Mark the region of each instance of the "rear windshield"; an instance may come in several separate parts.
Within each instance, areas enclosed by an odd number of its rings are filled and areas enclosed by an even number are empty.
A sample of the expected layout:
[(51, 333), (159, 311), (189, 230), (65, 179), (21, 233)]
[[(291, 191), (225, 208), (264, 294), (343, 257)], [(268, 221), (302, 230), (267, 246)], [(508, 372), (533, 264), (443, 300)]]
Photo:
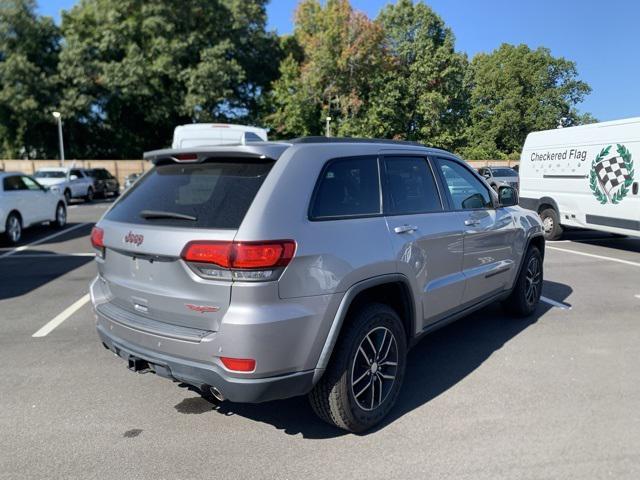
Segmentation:
[(95, 170), (86, 170), (87, 175), (88, 175), (93, 178), (100, 179), (107, 179), (111, 178), (110, 174), (105, 170), (101, 170), (97, 169)]
[(34, 176), (37, 178), (64, 178), (66, 177), (66, 173), (62, 171), (37, 171)]
[(511, 169), (505, 168), (492, 168), (492, 172), (494, 176), (501, 177), (514, 177), (519, 176), (517, 172)]
[[(187, 228), (238, 229), (248, 209), (274, 162), (230, 161), (219, 161), (189, 165), (171, 164), (156, 167), (148, 174), (135, 183), (123, 197), (109, 212), (105, 218), (114, 221), (137, 224), (177, 226)], [(172, 213), (192, 218), (186, 219), (165, 218), (157, 212)], [(153, 218), (142, 218), (149, 215), (143, 212), (154, 212)]]

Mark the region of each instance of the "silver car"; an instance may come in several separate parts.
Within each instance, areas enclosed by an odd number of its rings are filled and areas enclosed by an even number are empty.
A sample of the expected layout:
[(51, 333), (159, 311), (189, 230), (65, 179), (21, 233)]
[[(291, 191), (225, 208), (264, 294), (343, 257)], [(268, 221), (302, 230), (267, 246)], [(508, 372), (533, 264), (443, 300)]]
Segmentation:
[(498, 194), (462, 160), (448, 152), (403, 142), (318, 138), (278, 143), (262, 142), (245, 145), (152, 151), (144, 156), (156, 165), (112, 206), (92, 231), (92, 243), (97, 252), (98, 275), (90, 289), (97, 320), (97, 330), (104, 346), (126, 361), (131, 370), (156, 374), (198, 387), (205, 394), (235, 402), (260, 402), (306, 394), (319, 417), (348, 431), (363, 431), (380, 422), (396, 402), (404, 378), (407, 350), (425, 334), (497, 300), (516, 315), (530, 315), (536, 308), (542, 287), (544, 238), (537, 214), (517, 206), (517, 194), (512, 187), (502, 187)]
[(511, 168), (505, 167), (484, 167), (479, 169), (479, 174), (484, 177), (491, 186), (496, 190), (501, 186), (507, 185), (519, 190), (519, 175), (517, 171)]

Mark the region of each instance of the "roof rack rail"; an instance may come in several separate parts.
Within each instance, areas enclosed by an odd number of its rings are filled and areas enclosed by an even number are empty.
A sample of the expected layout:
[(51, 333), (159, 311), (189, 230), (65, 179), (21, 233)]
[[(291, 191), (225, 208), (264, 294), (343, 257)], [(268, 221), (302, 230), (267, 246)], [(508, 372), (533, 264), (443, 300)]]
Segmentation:
[(401, 140), (381, 139), (376, 139), (353, 137), (337, 137), (315, 136), (305, 136), (287, 140), (288, 143), (295, 144), (327, 143), (367, 143), (399, 145), (406, 145), (426, 147), (426, 146), (418, 142)]

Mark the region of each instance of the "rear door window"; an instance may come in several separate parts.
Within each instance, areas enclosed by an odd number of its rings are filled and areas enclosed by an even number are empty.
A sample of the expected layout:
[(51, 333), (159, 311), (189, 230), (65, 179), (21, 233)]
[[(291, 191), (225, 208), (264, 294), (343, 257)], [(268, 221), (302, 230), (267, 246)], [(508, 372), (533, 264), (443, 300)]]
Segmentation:
[(21, 177), (16, 175), (17, 176), (11, 176), (3, 178), (3, 188), (6, 192), (10, 191), (14, 191), (27, 190), (27, 186), (23, 182)]
[[(114, 205), (105, 218), (114, 221), (137, 224), (162, 225), (190, 228), (223, 229), (238, 229), (248, 209), (273, 165), (273, 162), (236, 161), (238, 160), (209, 162), (189, 165), (173, 164), (157, 166), (150, 173), (139, 180), (124, 195), (120, 202)], [(143, 218), (142, 211), (149, 211), (187, 216), (192, 219), (165, 218), (157, 215), (153, 218)]]
[(377, 215), (381, 213), (381, 198), (379, 184), (379, 174), (377, 157), (369, 156), (344, 158), (330, 161), (321, 173), (311, 205), (310, 216), (311, 220), (345, 218), (349, 217)]
[(425, 157), (384, 157), (385, 170), (385, 181), (384, 185), (385, 195), (385, 214), (391, 215), (412, 214), (442, 211), (442, 205), (434, 177)]

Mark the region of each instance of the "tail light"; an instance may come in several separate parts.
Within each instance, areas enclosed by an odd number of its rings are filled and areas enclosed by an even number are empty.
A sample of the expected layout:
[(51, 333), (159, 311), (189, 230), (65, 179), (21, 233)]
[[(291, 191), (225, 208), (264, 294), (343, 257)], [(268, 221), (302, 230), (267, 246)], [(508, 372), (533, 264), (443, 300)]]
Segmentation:
[(295, 253), (296, 243), (292, 240), (275, 240), (277, 241), (248, 242), (193, 241), (187, 244), (184, 248), (181, 256), (197, 274), (206, 278), (231, 279), (249, 281), (266, 281), (276, 279), (285, 267), (289, 264)]
[(100, 258), (104, 258), (105, 251), (104, 240), (104, 231), (101, 227), (93, 226), (90, 237), (92, 246), (96, 250), (97, 254)]
[(220, 357), (220, 359), (223, 364), (228, 370), (242, 372), (251, 372), (255, 370), (256, 365), (256, 361), (253, 359), (243, 359), (227, 357)]

